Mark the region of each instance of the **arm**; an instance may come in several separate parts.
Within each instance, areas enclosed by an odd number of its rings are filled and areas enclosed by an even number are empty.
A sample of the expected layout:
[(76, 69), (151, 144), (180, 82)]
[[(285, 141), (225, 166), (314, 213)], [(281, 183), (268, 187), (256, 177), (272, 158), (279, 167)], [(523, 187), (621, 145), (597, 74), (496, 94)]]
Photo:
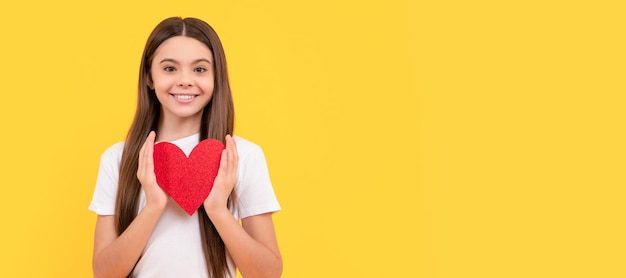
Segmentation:
[(115, 227), (114, 216), (98, 216), (95, 233), (94, 242), (93, 269), (95, 277), (126, 277), (132, 270), (141, 255), (150, 236), (167, 203), (167, 196), (158, 185), (154, 174), (153, 149), (155, 135), (152, 131), (140, 151), (137, 176), (146, 194), (146, 205), (123, 233), (118, 237)]
[(210, 217), (221, 237), (235, 264), (240, 271), (243, 277), (280, 277), (282, 272), (282, 260), (277, 243), (271, 215), (270, 213), (263, 214), (249, 217), (242, 220), (243, 228), (239, 224), (233, 216), (227, 209), (222, 211), (215, 211), (209, 214)]
[(235, 142), (231, 136), (226, 137), (226, 148), (223, 152), (219, 170), (212, 190), (204, 204), (207, 214), (215, 226), (232, 258), (236, 266), (244, 277), (280, 277), (282, 273), (282, 260), (277, 242), (271, 213), (262, 214), (244, 218), (241, 226), (226, 207), (228, 197), (236, 182), (237, 176), (238, 157)]
[(152, 231), (158, 220), (162, 212), (156, 209), (145, 207), (126, 230), (118, 237), (115, 229), (114, 216), (98, 216), (96, 227), (94, 243), (93, 265), (94, 277), (127, 277), (140, 257)]

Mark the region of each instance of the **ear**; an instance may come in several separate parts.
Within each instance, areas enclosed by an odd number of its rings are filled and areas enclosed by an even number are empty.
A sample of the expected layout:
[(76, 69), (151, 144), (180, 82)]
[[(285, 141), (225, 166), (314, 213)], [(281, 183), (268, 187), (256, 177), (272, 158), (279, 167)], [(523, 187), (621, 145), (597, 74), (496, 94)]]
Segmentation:
[(148, 87), (152, 90), (154, 90), (154, 86), (152, 78), (150, 73), (147, 73), (146, 76), (146, 83)]

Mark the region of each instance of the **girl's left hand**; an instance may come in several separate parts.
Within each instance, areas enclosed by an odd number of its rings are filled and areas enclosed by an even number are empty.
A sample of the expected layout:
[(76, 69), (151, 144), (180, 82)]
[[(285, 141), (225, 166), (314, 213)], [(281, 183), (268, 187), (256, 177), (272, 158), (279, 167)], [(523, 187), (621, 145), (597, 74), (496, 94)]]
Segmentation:
[(222, 152), (222, 154), (218, 173), (214, 181), (213, 187), (208, 197), (203, 203), (206, 211), (209, 216), (214, 212), (216, 212), (222, 209), (227, 209), (227, 205), (228, 199), (236, 183), (237, 178), (238, 160), (238, 154), (234, 138), (230, 135), (226, 135), (225, 142), (226, 140), (226, 147)]

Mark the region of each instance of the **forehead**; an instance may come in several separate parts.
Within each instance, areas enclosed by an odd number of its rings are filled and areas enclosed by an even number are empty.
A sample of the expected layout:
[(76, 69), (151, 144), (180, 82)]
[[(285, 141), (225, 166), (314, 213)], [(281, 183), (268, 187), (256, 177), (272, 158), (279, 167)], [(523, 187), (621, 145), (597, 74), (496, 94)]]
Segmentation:
[(210, 49), (205, 44), (194, 38), (183, 36), (177, 36), (165, 40), (155, 51), (153, 60), (158, 63), (162, 59), (167, 58), (176, 60), (180, 62), (193, 61), (202, 58), (210, 60), (208, 61), (213, 61), (213, 55)]

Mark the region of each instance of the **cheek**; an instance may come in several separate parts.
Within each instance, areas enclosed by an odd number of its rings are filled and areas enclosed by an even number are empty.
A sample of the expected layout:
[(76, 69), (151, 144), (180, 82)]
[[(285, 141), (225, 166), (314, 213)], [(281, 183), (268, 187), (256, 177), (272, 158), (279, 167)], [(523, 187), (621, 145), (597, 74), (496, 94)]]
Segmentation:
[(198, 82), (198, 86), (206, 93), (212, 93), (214, 88), (214, 83), (212, 79), (208, 79), (210, 80), (203, 80), (200, 82)]
[(170, 77), (165, 76), (153, 75), (153, 86), (156, 91), (159, 92), (166, 90), (167, 90), (175, 84), (173, 79)]

